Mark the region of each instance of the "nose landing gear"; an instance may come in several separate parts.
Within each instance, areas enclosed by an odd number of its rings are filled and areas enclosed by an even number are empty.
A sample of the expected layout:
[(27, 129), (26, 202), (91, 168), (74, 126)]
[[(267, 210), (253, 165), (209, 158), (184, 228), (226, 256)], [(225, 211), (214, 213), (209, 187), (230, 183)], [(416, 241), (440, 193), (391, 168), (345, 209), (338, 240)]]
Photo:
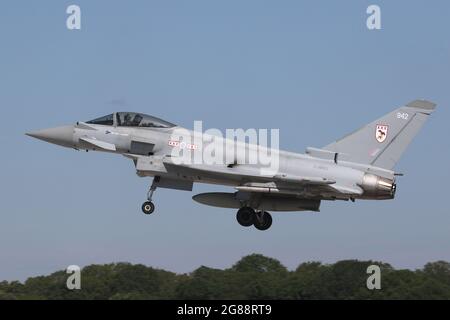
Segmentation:
[(143, 203), (142, 208), (143, 213), (147, 215), (149, 215), (153, 213), (155, 209), (155, 205), (153, 204), (152, 199), (153, 194), (157, 187), (157, 183), (159, 182), (160, 178), (161, 177), (156, 176), (153, 180), (153, 182), (147, 194), (147, 201)]
[(142, 206), (142, 209), (143, 213), (148, 215), (153, 213), (155, 208), (154, 204), (150, 201), (146, 201)]
[(241, 226), (248, 227), (254, 225), (256, 229), (263, 231), (269, 229), (272, 224), (272, 217), (268, 212), (264, 211), (260, 211), (256, 212), (253, 208), (248, 207), (244, 207), (239, 209), (236, 215), (236, 219)]

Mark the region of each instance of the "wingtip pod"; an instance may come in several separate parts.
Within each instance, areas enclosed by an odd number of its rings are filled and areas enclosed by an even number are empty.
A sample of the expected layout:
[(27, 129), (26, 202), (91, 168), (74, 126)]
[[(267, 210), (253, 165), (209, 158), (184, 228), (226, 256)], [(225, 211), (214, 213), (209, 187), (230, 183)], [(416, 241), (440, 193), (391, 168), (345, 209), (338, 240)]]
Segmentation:
[(418, 99), (420, 100), (415, 100), (411, 102), (406, 105), (408, 107), (426, 110), (426, 111), (431, 112), (436, 108), (436, 104), (430, 101), (426, 100), (422, 100)]

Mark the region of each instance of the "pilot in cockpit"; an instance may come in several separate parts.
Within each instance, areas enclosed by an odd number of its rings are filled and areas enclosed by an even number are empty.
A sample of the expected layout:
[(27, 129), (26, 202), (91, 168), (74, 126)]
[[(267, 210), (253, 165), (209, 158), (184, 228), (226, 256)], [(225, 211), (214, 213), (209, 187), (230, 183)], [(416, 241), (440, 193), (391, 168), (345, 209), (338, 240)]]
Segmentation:
[(143, 118), (140, 114), (136, 114), (133, 120), (131, 125), (133, 126), (137, 126), (135, 127), (139, 126)]
[(125, 114), (123, 119), (122, 126), (130, 126), (132, 125), (131, 116), (128, 112), (127, 114)]

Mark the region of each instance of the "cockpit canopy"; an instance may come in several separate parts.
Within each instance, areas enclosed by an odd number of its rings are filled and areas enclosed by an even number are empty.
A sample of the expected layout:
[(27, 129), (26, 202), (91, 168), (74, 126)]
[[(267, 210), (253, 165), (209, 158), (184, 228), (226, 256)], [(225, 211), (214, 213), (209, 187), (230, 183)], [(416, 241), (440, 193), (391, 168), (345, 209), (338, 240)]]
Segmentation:
[(166, 121), (149, 115), (139, 113), (127, 112), (118, 112), (112, 114), (89, 121), (86, 123), (91, 124), (127, 127), (136, 127), (159, 128), (170, 128), (176, 125)]

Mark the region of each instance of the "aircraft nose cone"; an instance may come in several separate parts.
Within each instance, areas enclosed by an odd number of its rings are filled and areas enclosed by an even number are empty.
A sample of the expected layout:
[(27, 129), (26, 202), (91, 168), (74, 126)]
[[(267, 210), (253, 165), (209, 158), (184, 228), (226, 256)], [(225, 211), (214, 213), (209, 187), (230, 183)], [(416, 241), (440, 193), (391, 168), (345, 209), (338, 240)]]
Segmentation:
[(46, 129), (34, 132), (26, 133), (26, 135), (51, 143), (67, 147), (73, 147), (74, 142), (73, 144), (74, 125), (66, 126)]

